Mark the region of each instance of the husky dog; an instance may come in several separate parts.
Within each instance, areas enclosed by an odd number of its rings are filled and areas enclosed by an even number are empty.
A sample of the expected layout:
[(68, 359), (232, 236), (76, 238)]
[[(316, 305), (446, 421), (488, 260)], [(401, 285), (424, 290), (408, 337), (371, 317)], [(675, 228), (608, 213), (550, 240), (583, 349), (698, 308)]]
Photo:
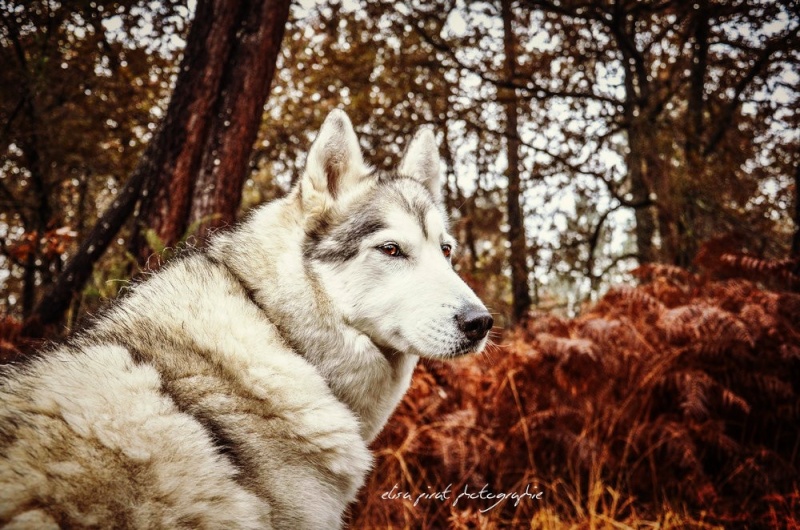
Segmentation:
[(63, 345), (19, 365), (7, 367), (0, 382), (0, 526), (7, 528), (237, 528), (332, 529), (341, 527), (343, 511), (354, 498), (372, 463), (367, 445), (377, 435), (407, 389), (417, 358), (447, 359), (483, 349), (493, 320), (479, 299), (454, 272), (450, 260), (456, 244), (448, 233), (440, 193), (439, 160), (433, 132), (424, 128), (412, 139), (396, 173), (378, 174), (365, 166), (350, 119), (338, 109), (328, 116), (312, 146), (302, 178), (289, 195), (256, 210), (239, 227), (212, 237), (207, 250), (184, 254), (135, 287), (87, 329)]

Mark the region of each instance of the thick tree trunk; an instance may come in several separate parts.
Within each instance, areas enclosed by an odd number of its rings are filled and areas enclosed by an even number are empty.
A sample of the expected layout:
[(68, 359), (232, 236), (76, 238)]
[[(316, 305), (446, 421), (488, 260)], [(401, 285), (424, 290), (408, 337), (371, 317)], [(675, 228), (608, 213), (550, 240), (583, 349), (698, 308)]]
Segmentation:
[[(270, 53), (259, 57), (266, 64), (258, 67), (268, 72), (269, 79), (257, 86), (248, 80), (239, 84), (227, 83), (223, 99), (252, 98), (251, 91), (260, 95), (259, 111), (250, 117), (258, 125), (279, 49), (280, 38), (288, 15), (288, 1), (249, 2), (243, 3), (231, 0), (199, 0), (174, 91), (163, 122), (121, 192), (92, 229), (74, 256), (39, 303), (27, 328), (28, 333), (36, 333), (36, 324), (51, 324), (60, 320), (69, 306), (74, 293), (79, 291), (91, 275), (94, 265), (134, 210), (141, 197), (141, 205), (137, 217), (139, 231), (134, 229), (134, 251), (145, 260), (149, 253), (143, 231), (144, 226), (151, 227), (158, 238), (166, 244), (173, 244), (185, 233), (194, 186), (194, 178), (208, 144), (208, 134), (218, 117), (213, 113), (220, 107), (221, 89), (227, 66), (238, 64), (240, 59), (231, 56), (231, 50), (247, 48), (236, 44), (240, 29), (244, 31), (246, 40), (252, 26), (244, 17), (252, 15), (251, 7), (258, 4), (263, 13), (274, 12), (274, 17), (265, 16), (258, 20), (266, 25), (255, 33), (276, 31)], [(251, 140), (241, 148), (248, 152), (252, 145)], [(231, 93), (237, 89), (248, 91), (247, 95)], [(240, 183), (244, 177), (237, 176)]]
[(209, 230), (235, 222), (252, 148), (261, 122), (264, 104), (268, 96), (289, 11), (289, 2), (279, 0), (259, 1), (245, 2), (240, 15), (230, 60), (226, 66), (203, 155), (200, 169), (194, 189), (188, 224), (196, 233), (199, 241), (204, 241)]
[(146, 236), (148, 229), (165, 245), (174, 245), (185, 234), (196, 174), (199, 169), (226, 65), (233, 47), (242, 5), (237, 0), (200, 0), (197, 4), (195, 18), (190, 31), (175, 89), (171, 99), (166, 118), (159, 135), (143, 157), (152, 159), (152, 168), (148, 173), (142, 194), (144, 198), (136, 216), (136, 224), (130, 245), (133, 253), (141, 262), (145, 262), (152, 252)]
[[(519, 167), (519, 153), (520, 145), (518, 127), (518, 99), (515, 89), (505, 88), (500, 91), (506, 109), (506, 128), (508, 171), (507, 205), (509, 229), (508, 235), (510, 244), (510, 260), (513, 302), (512, 303), (512, 318), (514, 322), (519, 322), (529, 310), (531, 303), (528, 281), (527, 246), (524, 225), (524, 217), (520, 203), (521, 187)], [(501, 0), (504, 32), (505, 71), (507, 81), (514, 82), (517, 57), (512, 22), (511, 0)]]
[(195, 91), (176, 104), (190, 117), (190, 126), (183, 130), (183, 141), (175, 143), (169, 154), (168, 165), (149, 182), (147, 189), (154, 192), (152, 199), (145, 201), (137, 216), (137, 233), (132, 243), (136, 256), (144, 262), (152, 251), (145, 235), (149, 229), (164, 246), (176, 245), (189, 231), (198, 233), (202, 242), (209, 229), (233, 222), (238, 208), (250, 153), (260, 124), (264, 105), (268, 95), (288, 15), (289, 1), (277, 0), (239, 2), (226, 0), (198, 3), (198, 15), (202, 6), (204, 17), (197, 16), (198, 38), (188, 44), (183, 62), (203, 72)]

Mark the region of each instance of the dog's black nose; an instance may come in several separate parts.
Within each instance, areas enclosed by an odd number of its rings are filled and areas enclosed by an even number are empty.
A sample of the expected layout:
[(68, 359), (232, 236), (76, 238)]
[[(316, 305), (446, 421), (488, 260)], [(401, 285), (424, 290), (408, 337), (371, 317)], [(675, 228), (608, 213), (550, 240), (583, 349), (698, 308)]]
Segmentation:
[(476, 306), (472, 306), (467, 308), (457, 315), (456, 318), (459, 328), (469, 340), (477, 341), (484, 338), (493, 325), (493, 319), (489, 313), (484, 309)]

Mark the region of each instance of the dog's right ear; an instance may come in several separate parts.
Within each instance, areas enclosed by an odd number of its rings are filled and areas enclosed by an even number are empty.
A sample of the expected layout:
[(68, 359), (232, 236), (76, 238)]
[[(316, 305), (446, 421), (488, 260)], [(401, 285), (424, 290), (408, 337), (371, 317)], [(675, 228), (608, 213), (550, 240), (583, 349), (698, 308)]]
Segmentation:
[(399, 166), (398, 173), (417, 179), (421, 183), (429, 190), (436, 203), (442, 205), (442, 185), (440, 171), (440, 159), (434, 131), (430, 128), (426, 127), (417, 131), (415, 135), (407, 147)]
[(328, 114), (309, 152), (303, 179), (303, 187), (309, 186), (318, 193), (326, 194), (334, 199), (342, 193), (359, 182), (369, 171), (364, 163), (358, 140), (350, 120), (343, 110), (335, 109)]

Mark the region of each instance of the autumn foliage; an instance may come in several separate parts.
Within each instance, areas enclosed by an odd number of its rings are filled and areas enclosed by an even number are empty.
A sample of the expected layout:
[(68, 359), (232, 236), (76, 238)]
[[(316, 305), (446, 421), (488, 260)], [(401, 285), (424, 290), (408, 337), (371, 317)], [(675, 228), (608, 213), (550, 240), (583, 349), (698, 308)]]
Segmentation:
[[(656, 524), (663, 528), (707, 527), (796, 528), (800, 525), (800, 492), (798, 485), (800, 437), (800, 295), (766, 288), (751, 279), (731, 278), (734, 268), (747, 275), (770, 274), (769, 268), (728, 254), (725, 278), (696, 275), (670, 266), (646, 266), (637, 270), (641, 285), (613, 289), (583, 316), (570, 321), (547, 314), (531, 314), (526, 326), (515, 329), (484, 356), (452, 363), (427, 363), (419, 368), (407, 397), (374, 446), (378, 461), (349, 520), (351, 528), (548, 528)], [(453, 502), (461, 491), (478, 492), (483, 487), (494, 494), (539, 490), (542, 499), (507, 500), (488, 510), (497, 500), (462, 498), (454, 508)], [(450, 485), (449, 499), (423, 497), (413, 506), (420, 493), (440, 492)], [(393, 492), (408, 492), (410, 498), (387, 498)]]

